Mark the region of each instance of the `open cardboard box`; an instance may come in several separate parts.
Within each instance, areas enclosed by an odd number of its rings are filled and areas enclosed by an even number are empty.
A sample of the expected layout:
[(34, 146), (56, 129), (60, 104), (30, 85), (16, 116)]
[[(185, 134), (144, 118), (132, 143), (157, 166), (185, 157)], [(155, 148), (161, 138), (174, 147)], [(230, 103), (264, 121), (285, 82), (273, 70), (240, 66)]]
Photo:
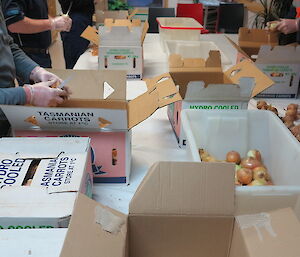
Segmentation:
[(109, 10), (95, 10), (96, 22), (96, 26), (104, 25), (105, 18), (106, 19), (127, 19), (129, 14), (127, 10), (115, 10), (117, 11)]
[[(0, 141), (0, 188), (1, 193), (0, 224), (1, 228), (7, 228), (11, 225), (28, 226), (36, 226), (55, 227), (65, 223), (69, 220), (70, 208), (72, 210), (78, 191), (91, 197), (93, 181), (89, 138), (2, 138)], [(10, 219), (21, 216), (26, 217), (39, 217), (40, 219), (36, 222), (31, 223), (31, 220), (27, 220), (23, 223), (18, 220), (19, 224), (10, 224)], [(48, 208), (47, 205), (52, 205), (53, 209)], [(38, 213), (44, 213), (39, 216)]]
[(170, 74), (176, 85), (179, 85), (179, 91), (183, 100), (168, 106), (168, 115), (180, 147), (185, 146), (186, 140), (182, 127), (181, 120), (181, 110), (186, 109), (225, 109), (230, 110), (247, 109), (248, 102), (251, 98), (272, 85), (274, 82), (261, 72), (250, 60), (246, 60), (232, 67), (225, 72), (222, 71), (220, 55), (219, 51), (210, 51), (209, 56), (206, 60), (200, 58), (196, 59), (182, 58), (176, 55), (171, 55), (169, 60), (170, 68)]
[[(238, 257), (242, 256), (255, 257), (299, 257), (300, 247), (300, 224), (291, 209), (285, 209), (252, 215), (234, 216), (234, 168), (233, 164), (217, 163), (209, 164), (205, 163), (161, 162), (152, 166), (136, 192), (130, 204), (130, 212), (128, 216), (117, 212), (81, 195), (78, 196), (70, 222), (67, 229), (21, 230), (0, 230), (0, 242), (1, 250), (12, 244), (12, 240), (18, 241), (18, 247), (11, 247), (9, 255), (1, 253), (5, 257), (11, 256), (18, 257), (30, 252), (33, 256), (44, 257), (50, 256), (48, 252), (42, 250), (50, 248), (54, 253), (50, 257), (67, 257), (98, 256), (103, 254), (107, 256), (132, 257), (141, 256), (150, 257), (179, 257), (184, 256), (195, 257)], [(36, 239), (38, 231), (40, 236)]]
[(169, 74), (163, 74), (157, 77), (146, 80), (148, 91), (130, 101), (126, 100), (126, 71), (112, 71), (64, 70), (50, 70), (63, 79), (70, 78), (69, 85), (73, 93), (70, 98), (62, 105), (58, 107), (42, 107), (11, 105), (2, 105), (1, 107), (11, 124), (14, 136), (73, 136), (90, 137), (91, 141), (93, 162), (94, 178), (94, 182), (125, 183), (129, 182), (131, 151), (131, 128), (150, 116), (157, 109), (176, 101), (182, 100)]
[(274, 45), (276, 46), (268, 45), (260, 45), (259, 49), (254, 58), (250, 55), (251, 51), (247, 51), (243, 48), (234, 43), (231, 39), (227, 37), (231, 44), (237, 49), (238, 53), (237, 58), (237, 62), (246, 59), (251, 59), (255, 61), (255, 65), (262, 71), (270, 78), (275, 82), (273, 86), (261, 92), (257, 97), (274, 98), (296, 98), (298, 93), (299, 84), (300, 78), (300, 45), (296, 46), (290, 45), (284, 46)]
[(263, 45), (267, 45), (274, 46), (278, 45), (278, 32), (271, 32), (265, 29), (251, 29), (244, 27), (243, 27), (239, 29), (238, 40), (238, 44), (243, 51), (249, 56), (253, 59), (253, 56), (257, 55), (261, 46)]
[(105, 19), (104, 26), (99, 28), (100, 41), (98, 58), (99, 57), (99, 70), (127, 70), (127, 79), (141, 79), (143, 74), (143, 44), (149, 25), (147, 21), (143, 23), (139, 20), (121, 20)]

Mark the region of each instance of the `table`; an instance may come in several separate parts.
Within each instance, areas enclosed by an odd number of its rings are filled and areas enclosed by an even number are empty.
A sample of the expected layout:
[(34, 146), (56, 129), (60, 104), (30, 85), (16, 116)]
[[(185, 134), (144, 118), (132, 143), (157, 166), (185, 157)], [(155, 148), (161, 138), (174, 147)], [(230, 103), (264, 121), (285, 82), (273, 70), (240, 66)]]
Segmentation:
[[(130, 181), (129, 185), (94, 184), (94, 192), (93, 197), (96, 201), (127, 214), (129, 207), (129, 203), (135, 192), (150, 166), (157, 161), (190, 161), (184, 149), (179, 148), (170, 124), (167, 117), (166, 107), (155, 112), (153, 115), (132, 129), (132, 164)], [(144, 44), (144, 56), (145, 62), (144, 77), (153, 77), (168, 71), (167, 58), (160, 45), (158, 34), (147, 34)], [(236, 51), (229, 42), (225, 38), (223, 34), (205, 34), (200, 36), (200, 40), (207, 41), (213, 41), (230, 59), (233, 65), (235, 63), (236, 55)], [(97, 57), (92, 56), (88, 49), (79, 59), (74, 68), (75, 69), (98, 69)], [(268, 103), (278, 104), (282, 107), (286, 107), (287, 103), (296, 102), (300, 104), (300, 100), (282, 99), (268, 99)], [(127, 86), (128, 90), (128, 99), (132, 98), (133, 94), (136, 94), (135, 90), (130, 90), (138, 85), (143, 86), (141, 81), (129, 81)], [(251, 100), (249, 104), (249, 108), (255, 108), (255, 100)], [(237, 42), (237, 35), (227, 35), (234, 41)]]

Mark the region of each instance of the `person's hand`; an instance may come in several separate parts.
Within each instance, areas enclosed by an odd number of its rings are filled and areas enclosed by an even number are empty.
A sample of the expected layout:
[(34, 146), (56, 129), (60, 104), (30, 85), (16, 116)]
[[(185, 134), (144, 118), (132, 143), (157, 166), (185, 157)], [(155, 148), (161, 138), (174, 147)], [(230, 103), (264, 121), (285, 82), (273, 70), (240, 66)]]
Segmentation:
[(299, 20), (295, 19), (282, 19), (276, 27), (277, 30), (285, 34), (289, 34), (298, 31), (299, 27)]
[(52, 81), (61, 83), (63, 81), (58, 76), (50, 72), (49, 72), (43, 68), (39, 66), (37, 66), (31, 71), (30, 78), (33, 82), (38, 83), (36, 82), (41, 82)]
[(270, 30), (271, 31), (276, 31), (277, 29), (278, 24), (279, 26), (280, 21), (276, 20), (275, 21), (271, 21), (267, 23), (267, 25), (266, 29)]
[(63, 16), (59, 16), (50, 19), (51, 23), (51, 30), (64, 31), (69, 32), (71, 28), (72, 24), (72, 19), (67, 15), (61, 15)]
[(46, 81), (48, 82), (43, 82), (37, 83), (33, 85), (24, 85), (23, 89), (24, 88), (26, 96), (26, 104), (43, 107), (54, 107), (58, 105), (63, 103), (65, 99), (69, 97), (70, 92), (57, 88), (51, 88), (51, 86), (56, 82), (52, 81)]

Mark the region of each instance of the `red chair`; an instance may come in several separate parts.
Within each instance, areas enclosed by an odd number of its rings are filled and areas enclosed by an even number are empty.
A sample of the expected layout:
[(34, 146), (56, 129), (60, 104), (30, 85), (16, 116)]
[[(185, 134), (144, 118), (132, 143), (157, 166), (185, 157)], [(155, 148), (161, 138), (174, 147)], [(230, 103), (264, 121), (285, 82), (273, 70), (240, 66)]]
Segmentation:
[[(176, 16), (179, 17), (186, 17), (193, 18), (197, 21), (202, 25), (203, 25), (203, 6), (201, 3), (197, 4), (182, 4), (178, 3), (177, 5), (177, 9)], [(201, 29), (201, 34), (205, 34), (209, 32), (208, 30), (204, 29), (202, 31)]]

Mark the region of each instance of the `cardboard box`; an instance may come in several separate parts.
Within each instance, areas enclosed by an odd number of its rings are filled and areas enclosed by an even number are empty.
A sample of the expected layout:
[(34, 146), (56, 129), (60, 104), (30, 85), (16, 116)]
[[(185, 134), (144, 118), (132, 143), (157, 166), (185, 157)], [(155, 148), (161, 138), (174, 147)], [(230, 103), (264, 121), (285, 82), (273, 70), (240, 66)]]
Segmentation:
[[(232, 164), (220, 163), (179, 163), (163, 162), (154, 165), (149, 171), (131, 201), (129, 215), (127, 216), (110, 209), (104, 207), (92, 200), (79, 195), (66, 235), (64, 230), (55, 241), (42, 236), (36, 239), (34, 234), (35, 230), (0, 230), (0, 246), (8, 246), (12, 244), (11, 240), (18, 240), (18, 247), (12, 247), (8, 255), (2, 255), (6, 257), (11, 256), (19, 257), (18, 252), (26, 253), (30, 250), (34, 252), (40, 250), (39, 245), (51, 248), (57, 251), (52, 257), (64, 257), (97, 256), (101, 253), (111, 256), (179, 257), (183, 256), (196, 257), (219, 257), (223, 256), (234, 257), (246, 256), (253, 257), (279, 257), (283, 256), (298, 257), (300, 250), (300, 224), (291, 210), (287, 209), (278, 210), (273, 212), (234, 217), (234, 169)], [(54, 233), (58, 230), (43, 230), (43, 233)], [(46, 257), (51, 256), (39, 253), (38, 257)], [(47, 246), (42, 242), (42, 238), (47, 242)], [(64, 242), (58, 240), (64, 237)], [(20, 234), (13, 233), (19, 231)]]
[(1, 106), (12, 126), (13, 132), (15, 136), (72, 136), (91, 137), (91, 142), (95, 155), (94, 162), (95, 182), (107, 182), (128, 183), (130, 169), (131, 143), (131, 134), (130, 129), (150, 116), (157, 109), (173, 102), (181, 99), (177, 89), (169, 74), (163, 74), (160, 76), (146, 80), (148, 91), (130, 101), (126, 100), (126, 71), (113, 71), (61, 70), (51, 70), (63, 79), (70, 78), (69, 85), (73, 93), (70, 99), (60, 106), (55, 108), (51, 107), (44, 107), (3, 105)]
[(268, 30), (262, 29), (250, 29), (245, 27), (239, 28), (238, 43), (240, 47), (249, 57), (253, 58), (253, 56), (257, 55), (261, 46), (263, 45), (267, 45), (274, 46), (278, 45), (278, 33), (276, 32), (269, 32)]
[(250, 60), (246, 60), (232, 67), (225, 72), (222, 72), (220, 54), (218, 51), (210, 51), (209, 56), (206, 60), (193, 58), (193, 59), (186, 58), (184, 59), (177, 55), (171, 55), (169, 59), (170, 73), (176, 85), (179, 85), (179, 91), (183, 100), (168, 106), (168, 116), (178, 141), (180, 147), (185, 146), (186, 142), (185, 134), (182, 129), (181, 118), (181, 110), (186, 109), (223, 109), (230, 110), (247, 109), (249, 99), (256, 95), (274, 83), (256, 67)]
[(219, 160), (225, 160), (228, 152), (234, 150), (240, 153), (241, 157), (245, 157), (250, 149), (258, 149), (262, 156), (263, 163), (267, 169), (274, 185), (262, 186), (236, 186), (236, 214), (246, 214), (257, 212), (268, 211), (281, 208), (293, 208), (300, 221), (300, 176), (299, 172), (300, 162), (300, 144), (276, 115), (269, 111), (257, 110), (221, 111), (206, 111), (184, 110), (182, 113), (182, 123), (183, 129), (187, 138), (187, 155), (194, 161), (200, 162), (199, 149), (203, 149)]
[(142, 24), (140, 20), (121, 20), (105, 19), (104, 26), (99, 28), (100, 41), (98, 58), (99, 64), (99, 70), (127, 70), (127, 79), (142, 79), (143, 73), (143, 43), (149, 26), (147, 21)]
[[(91, 198), (92, 194), (93, 177), (92, 172), (90, 146), (90, 138), (2, 138), (0, 141), (0, 171), (1, 175), (0, 180), (1, 196), (0, 225), (3, 229), (12, 226), (29, 226), (60, 227), (68, 223), (70, 214), (74, 204), (76, 197), (79, 192), (87, 195)], [(25, 220), (19, 220), (20, 216), (25, 217)], [(37, 216), (38, 220), (34, 220)]]
[(129, 14), (127, 10), (119, 10), (115, 11), (107, 10), (95, 10), (96, 22), (96, 27), (104, 25), (105, 18), (106, 19), (127, 19)]
[[(238, 51), (237, 62), (246, 59), (251, 59), (255, 61), (255, 65), (261, 70), (270, 78), (275, 82), (273, 86), (261, 92), (257, 97), (272, 98), (295, 98), (297, 97), (300, 79), (300, 46), (278, 46), (264, 45), (256, 46), (260, 48), (252, 48), (246, 49), (237, 45), (231, 40), (228, 38), (231, 43)], [(252, 49), (254, 53), (257, 52), (254, 58), (249, 58), (253, 56), (246, 53), (251, 53)]]

